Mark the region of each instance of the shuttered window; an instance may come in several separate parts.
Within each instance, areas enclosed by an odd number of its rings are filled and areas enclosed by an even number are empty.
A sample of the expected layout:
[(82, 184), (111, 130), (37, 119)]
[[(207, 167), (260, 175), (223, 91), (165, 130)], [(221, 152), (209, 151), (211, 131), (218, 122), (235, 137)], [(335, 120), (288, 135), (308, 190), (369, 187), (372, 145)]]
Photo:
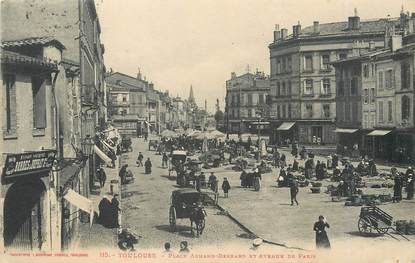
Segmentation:
[(46, 90), (45, 83), (44, 79), (37, 77), (32, 77), (32, 85), (33, 107), (33, 127), (37, 129), (42, 129), (46, 128)]
[(16, 92), (15, 79), (15, 75), (8, 74), (3, 76), (3, 85), (5, 97), (5, 116), (5, 128), (7, 133), (12, 133), (16, 132), (16, 122), (17, 124), (16, 115)]

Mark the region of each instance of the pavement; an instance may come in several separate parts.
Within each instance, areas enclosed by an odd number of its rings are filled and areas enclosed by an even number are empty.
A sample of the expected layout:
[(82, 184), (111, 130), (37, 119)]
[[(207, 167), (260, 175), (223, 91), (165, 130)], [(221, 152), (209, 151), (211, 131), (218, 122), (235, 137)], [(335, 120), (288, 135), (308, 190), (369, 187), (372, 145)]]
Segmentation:
[[(95, 223), (90, 227), (89, 223), (79, 223), (79, 233), (71, 249), (73, 251), (88, 250), (92, 248), (95, 249), (106, 249), (111, 248), (113, 249), (118, 247), (118, 229), (116, 228), (110, 229), (103, 226), (101, 224)], [(118, 193), (121, 198), (121, 189), (118, 183), (111, 183), (112, 180), (119, 180), (118, 172), (123, 160), (121, 156), (121, 161), (116, 163), (116, 168), (103, 167), (106, 173), (107, 178), (104, 187), (100, 188), (98, 182), (95, 182), (94, 188), (88, 199), (92, 200), (94, 207), (94, 211), (99, 214), (99, 210), (98, 206), (103, 197), (106, 196), (111, 199), (113, 193)], [(119, 222), (122, 226), (122, 216), (119, 212)], [(119, 197), (120, 205), (122, 207), (122, 201)], [(111, 193), (111, 184), (114, 191)]]

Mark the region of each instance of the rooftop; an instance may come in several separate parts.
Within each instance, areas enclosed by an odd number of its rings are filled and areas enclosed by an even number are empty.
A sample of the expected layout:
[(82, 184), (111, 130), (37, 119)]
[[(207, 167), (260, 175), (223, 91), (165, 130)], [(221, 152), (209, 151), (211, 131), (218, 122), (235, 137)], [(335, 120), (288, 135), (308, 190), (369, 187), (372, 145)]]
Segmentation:
[(1, 48), (0, 50), (1, 56), (1, 63), (7, 64), (24, 65), (29, 66), (38, 67), (46, 69), (53, 71), (57, 71), (58, 69), (57, 64), (50, 61), (25, 55), (20, 54), (16, 52), (5, 50)]
[(2, 41), (1, 46), (3, 48), (15, 47), (19, 47), (35, 45), (45, 45), (49, 44), (53, 45), (59, 49), (61, 50), (65, 49), (64, 45), (53, 37), (51, 36), (47, 36), (43, 37), (36, 37), (24, 39)]

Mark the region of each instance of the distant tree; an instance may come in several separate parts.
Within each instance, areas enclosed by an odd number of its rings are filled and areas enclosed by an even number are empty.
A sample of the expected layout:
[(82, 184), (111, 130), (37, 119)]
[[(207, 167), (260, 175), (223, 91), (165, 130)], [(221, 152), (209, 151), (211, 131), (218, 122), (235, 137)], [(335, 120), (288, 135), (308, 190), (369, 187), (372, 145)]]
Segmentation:
[(215, 111), (217, 112), (215, 113), (214, 118), (217, 124), (222, 123), (224, 119), (224, 114), (221, 110), (217, 110), (219, 111)]

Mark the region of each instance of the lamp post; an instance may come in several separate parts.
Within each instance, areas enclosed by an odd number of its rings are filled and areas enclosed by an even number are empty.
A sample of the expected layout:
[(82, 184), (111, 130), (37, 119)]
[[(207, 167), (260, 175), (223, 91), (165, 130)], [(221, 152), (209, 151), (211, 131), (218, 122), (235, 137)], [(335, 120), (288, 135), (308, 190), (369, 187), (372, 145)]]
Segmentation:
[(263, 111), (261, 109), (257, 109), (259, 110), (256, 110), (256, 114), (258, 118), (257, 128), (258, 138), (258, 154), (257, 159), (259, 162), (260, 158), (260, 121), (262, 117)]
[[(94, 143), (90, 135), (86, 135), (86, 136), (81, 144), (83, 154), (83, 158), (84, 166), (84, 168), (88, 159), (88, 186), (89, 190), (93, 184), (93, 177), (94, 171), (92, 170), (93, 168), (93, 160), (92, 155), (94, 144)], [(87, 189), (86, 193), (88, 196), (89, 191)]]

